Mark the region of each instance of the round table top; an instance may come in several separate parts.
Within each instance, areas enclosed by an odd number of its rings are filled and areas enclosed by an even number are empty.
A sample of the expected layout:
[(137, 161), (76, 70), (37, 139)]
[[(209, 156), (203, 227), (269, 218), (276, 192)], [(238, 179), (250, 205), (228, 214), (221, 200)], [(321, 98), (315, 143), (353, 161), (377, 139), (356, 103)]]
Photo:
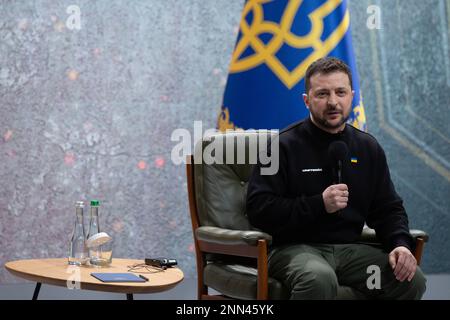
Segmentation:
[(150, 280), (146, 282), (135, 282), (105, 283), (91, 276), (91, 273), (129, 273), (130, 267), (139, 264), (144, 264), (144, 260), (126, 259), (113, 258), (110, 267), (80, 266), (81, 267), (68, 265), (67, 258), (52, 258), (48, 259), (30, 259), (7, 262), (5, 266), (8, 271), (17, 276), (32, 281), (75, 289), (81, 289), (121, 293), (152, 293), (159, 292), (171, 289), (184, 279), (184, 273), (177, 267), (172, 267), (164, 270), (151, 267), (145, 268), (134, 268), (133, 273), (137, 275), (142, 275)]

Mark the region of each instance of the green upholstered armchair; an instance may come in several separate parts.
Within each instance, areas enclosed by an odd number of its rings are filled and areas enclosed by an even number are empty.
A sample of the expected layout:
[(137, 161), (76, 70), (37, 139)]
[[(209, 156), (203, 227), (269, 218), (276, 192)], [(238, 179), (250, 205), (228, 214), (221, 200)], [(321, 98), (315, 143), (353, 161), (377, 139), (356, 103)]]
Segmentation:
[[(254, 154), (267, 145), (266, 137), (273, 137), (275, 132), (258, 130), (251, 132), (238, 131), (213, 134), (196, 144), (194, 155), (202, 155), (215, 149), (215, 159), (221, 159), (223, 163), (194, 163), (194, 156), (188, 156), (186, 165), (190, 211), (196, 252), (198, 285), (198, 299), (287, 299), (290, 295), (289, 290), (280, 282), (268, 276), (268, 248), (271, 244), (272, 237), (250, 225), (246, 215), (246, 198), (248, 181), (255, 161)], [(416, 241), (415, 257), (420, 264), (424, 244), (428, 239), (428, 234), (419, 230), (410, 230)], [(338, 299), (365, 299), (362, 294), (348, 287), (340, 286), (338, 292)], [(360, 242), (379, 246), (374, 229), (364, 228)], [(225, 146), (234, 150), (226, 162)], [(209, 287), (220, 293), (220, 295), (212, 295), (207, 292)], [(245, 152), (245, 159), (239, 158)]]

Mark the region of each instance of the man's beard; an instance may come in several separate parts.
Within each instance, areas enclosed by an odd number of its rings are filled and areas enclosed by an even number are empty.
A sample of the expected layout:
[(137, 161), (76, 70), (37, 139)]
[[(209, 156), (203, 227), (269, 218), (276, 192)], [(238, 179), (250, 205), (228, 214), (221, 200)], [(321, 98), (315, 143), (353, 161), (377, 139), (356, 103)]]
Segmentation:
[[(342, 119), (336, 124), (332, 124), (327, 121), (325, 116), (321, 117), (315, 117), (314, 113), (313, 115), (314, 119), (317, 123), (325, 128), (331, 129), (335, 129), (340, 127), (342, 124), (346, 123), (350, 116), (350, 112), (345, 116), (342, 112)], [(332, 110), (330, 110), (325, 111), (328, 112)]]

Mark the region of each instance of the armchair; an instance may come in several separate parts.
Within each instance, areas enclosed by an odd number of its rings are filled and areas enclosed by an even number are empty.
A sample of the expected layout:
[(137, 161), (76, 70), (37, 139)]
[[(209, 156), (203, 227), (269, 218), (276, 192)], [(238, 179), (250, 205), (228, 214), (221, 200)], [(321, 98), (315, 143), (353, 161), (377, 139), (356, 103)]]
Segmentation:
[[(196, 144), (195, 151), (196, 155), (215, 148), (215, 159), (221, 159), (222, 163), (205, 164), (205, 161), (194, 163), (194, 156), (188, 156), (186, 164), (189, 204), (196, 254), (198, 290), (198, 299), (289, 299), (290, 293), (282, 283), (268, 276), (268, 248), (273, 240), (270, 235), (252, 227), (246, 216), (246, 198), (248, 181), (252, 168), (251, 153), (267, 146), (265, 138), (274, 136), (274, 132), (260, 130), (251, 132), (238, 131), (214, 134)], [(414, 254), (419, 264), (421, 259), (424, 245), (429, 236), (421, 230), (410, 230), (416, 242), (416, 249)], [(338, 290), (338, 299), (365, 299), (362, 294), (348, 287), (340, 286)], [(360, 242), (379, 246), (374, 229), (364, 228)], [(232, 164), (226, 162), (225, 150), (225, 146), (234, 150)], [(245, 152), (245, 161), (237, 161), (237, 153)], [(217, 291), (221, 295), (209, 295), (209, 287)]]

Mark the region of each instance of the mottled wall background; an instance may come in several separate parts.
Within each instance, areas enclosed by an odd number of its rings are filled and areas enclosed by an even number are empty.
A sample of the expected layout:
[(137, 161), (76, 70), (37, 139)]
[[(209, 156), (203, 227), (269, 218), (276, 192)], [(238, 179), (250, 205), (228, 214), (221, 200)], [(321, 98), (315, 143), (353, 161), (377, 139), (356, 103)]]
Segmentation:
[[(75, 213), (74, 202), (78, 200), (100, 199), (101, 228), (111, 233), (115, 240), (114, 256), (136, 258), (159, 255), (177, 258), (187, 277), (195, 277), (195, 257), (187, 201), (185, 167), (172, 164), (169, 157), (175, 142), (170, 141), (171, 132), (178, 127), (193, 130), (193, 120), (202, 120), (204, 129), (214, 127), (226, 80), (227, 70), (237, 33), (243, 0), (232, 0), (62, 1), (39, 0), (31, 1), (0, 0), (0, 264), (16, 259), (66, 256)], [(394, 181), (409, 213), (412, 227), (425, 229), (432, 235), (424, 256), (423, 267), (427, 273), (450, 272), (450, 254), (446, 247), (450, 241), (449, 104), (450, 69), (449, 54), (449, 1), (392, 0), (372, 1), (350, 1), (354, 42), (364, 98), (369, 131), (375, 135), (386, 149)], [(378, 5), (382, 14), (382, 29), (369, 30), (366, 26), (367, 6)], [(70, 30), (66, 25), (68, 6), (74, 4), (81, 8), (81, 30)], [(1, 269), (0, 283), (20, 281)]]
[[(363, 1), (350, 1), (350, 12), (352, 19), (352, 29), (369, 131), (378, 139), (386, 151), (393, 181), (399, 194), (403, 197), (405, 207), (410, 217), (410, 227), (425, 230), (430, 234), (430, 241), (426, 245), (422, 265), (426, 273), (450, 273), (450, 252), (447, 247), (450, 242), (450, 57), (449, 45), (450, 25), (450, 0), (434, 0), (430, 1), (410, 0), (381, 0), (375, 1), (365, 0)], [(382, 29), (370, 30), (364, 27), (368, 16), (367, 9), (369, 5), (376, 5), (381, 9)]]

